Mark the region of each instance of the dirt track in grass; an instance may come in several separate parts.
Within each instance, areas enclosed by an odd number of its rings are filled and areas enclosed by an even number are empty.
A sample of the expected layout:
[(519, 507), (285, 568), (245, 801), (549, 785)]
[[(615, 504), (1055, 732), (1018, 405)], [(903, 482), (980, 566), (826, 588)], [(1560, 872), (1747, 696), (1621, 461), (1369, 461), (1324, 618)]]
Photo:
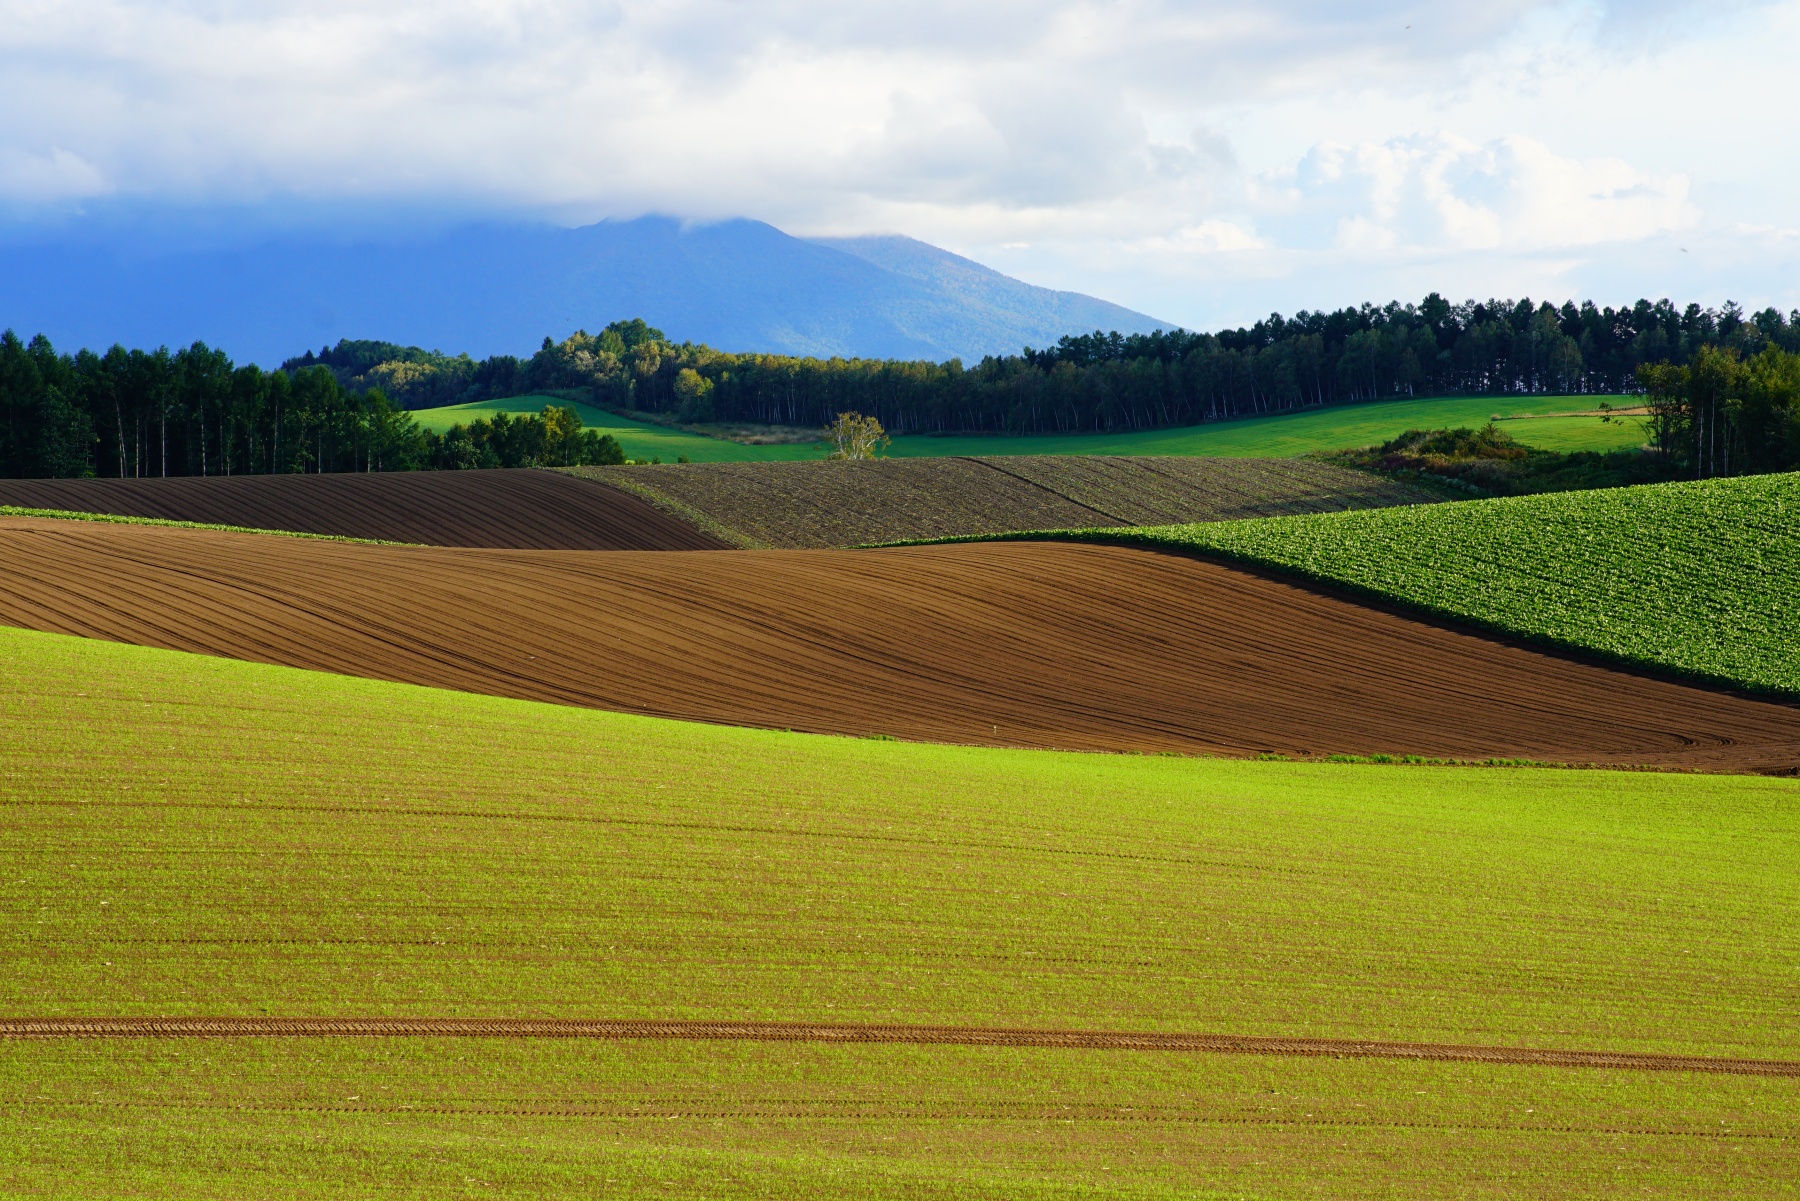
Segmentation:
[(1251, 755), (1404, 754), (1461, 759), (1501, 758), (1787, 773), (1800, 764), (1800, 709), (1628, 674), (1440, 627), (1217, 564), (1129, 548), (1057, 543), (947, 545), (866, 551), (586, 553), (371, 546), (197, 530), (0, 518), (0, 621), (15, 626), (482, 693), (734, 725), (986, 745)]
[(557, 472), (526, 470), (471, 471), (173, 478), (134, 480), (0, 480), (0, 505), (110, 514), (457, 547), (593, 550), (686, 550), (720, 548), (727, 544), (624, 491)]
[(327, 1037), (444, 1037), (742, 1041), (1036, 1047), (1470, 1062), (1655, 1071), (1685, 1071), (1800, 1078), (1800, 1062), (1670, 1054), (1218, 1034), (756, 1021), (444, 1018), (297, 1018), (0, 1018), (0, 1039)]

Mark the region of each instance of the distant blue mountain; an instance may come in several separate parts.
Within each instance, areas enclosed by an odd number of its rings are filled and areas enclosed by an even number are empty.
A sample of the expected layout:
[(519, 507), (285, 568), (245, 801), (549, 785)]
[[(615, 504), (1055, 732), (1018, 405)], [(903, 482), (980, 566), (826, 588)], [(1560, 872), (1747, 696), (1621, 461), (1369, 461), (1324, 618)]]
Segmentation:
[(351, 242), (294, 236), (228, 249), (158, 249), (141, 237), (64, 237), (0, 248), (0, 327), (48, 335), (59, 348), (184, 345), (200, 339), (246, 361), (268, 365), (343, 337), (378, 339), (476, 355), (531, 352), (546, 337), (640, 316), (673, 337), (731, 350), (801, 354), (972, 360), (1099, 329), (1144, 333), (1168, 324), (1095, 298), (1031, 286), (926, 244), (900, 237), (803, 240), (749, 219), (694, 226), (656, 216), (577, 227), (470, 225), (429, 237)]

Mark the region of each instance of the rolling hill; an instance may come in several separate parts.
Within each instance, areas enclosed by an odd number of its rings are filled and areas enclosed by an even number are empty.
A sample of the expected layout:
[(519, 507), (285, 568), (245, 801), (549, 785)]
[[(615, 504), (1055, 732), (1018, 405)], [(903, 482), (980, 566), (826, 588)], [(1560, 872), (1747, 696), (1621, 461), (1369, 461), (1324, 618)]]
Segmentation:
[(1656, 671), (1742, 689), (1800, 697), (1800, 642), (1794, 638), (1794, 614), (1800, 611), (1800, 472), (1369, 510), (1134, 529), (1097, 529), (1072, 536), (1189, 551), (1254, 565), (1498, 633)]
[[(1504, 429), (1521, 443), (1545, 450), (1606, 452), (1641, 446), (1647, 434), (1635, 419), (1602, 420), (1601, 416), (1577, 413), (1586, 402), (1565, 397), (1537, 397), (1448, 397), (1377, 401), (1214, 422), (1193, 426), (1098, 434), (1034, 435), (980, 434), (921, 434), (896, 436), (884, 454), (893, 458), (1037, 455), (1179, 455), (1272, 458), (1365, 447), (1383, 442), (1408, 430), (1481, 425), (1498, 412)], [(696, 462), (782, 461), (820, 459), (827, 452), (822, 442), (749, 444), (677, 427), (648, 424), (583, 404), (575, 404), (585, 424), (619, 439), (628, 457), (674, 462), (679, 455)], [(438, 431), (500, 412), (523, 414), (573, 402), (552, 396), (530, 395), (413, 411), (421, 426)]]
[[(1090, 526), (1148, 526), (1440, 501), (1444, 496), (1424, 488), (1312, 460), (1186, 457), (1024, 456), (900, 458), (863, 462), (696, 463), (560, 469), (629, 492), (740, 547), (825, 548), (973, 534)], [(0, 483), (0, 501), (10, 495)]]
[[(0, 1191), (22, 1196), (890, 1199), (1490, 1198), (1531, 1196), (1783, 1196), (1796, 1175), (1795, 957), (1800, 929), (1800, 810), (1794, 781), (1719, 776), (1252, 762), (946, 747), (700, 726), (0, 629), (0, 849), (8, 969), (1, 979)], [(1211, 1037), (1186, 1050), (1069, 1039), (955, 1044), (967, 1030)], [(631, 1022), (626, 1037), (520, 1037), (521, 1019)], [(22, 1023), (78, 1030), (90, 1018), (112, 1019), (111, 1037), (17, 1036)], [(204, 1038), (168, 1019), (235, 1018), (238, 1033)], [(1600, 1064), (1563, 1066), (1531, 1050), (1606, 1053)], [(435, 1036), (378, 1021), (461, 1020)], [(719, 1026), (804, 1024), (812, 1037)], [(826, 1028), (873, 1031), (871, 1041), (834, 1042)]]
[(1317, 758), (1337, 754), (1483, 761), (1495, 759), (1787, 772), (1800, 760), (1800, 710), (1587, 665), (1392, 614), (1230, 567), (1136, 548), (1023, 542), (856, 550), (586, 551), (376, 545), (193, 529), (0, 515), (0, 623), (526, 699), (736, 725), (1004, 746)]
[(634, 496), (546, 470), (498, 469), (482, 471), (300, 474), (154, 479), (0, 480), (0, 506), (21, 510), (58, 511), (426, 545), (494, 548), (593, 550), (683, 550), (721, 548), (728, 545)]

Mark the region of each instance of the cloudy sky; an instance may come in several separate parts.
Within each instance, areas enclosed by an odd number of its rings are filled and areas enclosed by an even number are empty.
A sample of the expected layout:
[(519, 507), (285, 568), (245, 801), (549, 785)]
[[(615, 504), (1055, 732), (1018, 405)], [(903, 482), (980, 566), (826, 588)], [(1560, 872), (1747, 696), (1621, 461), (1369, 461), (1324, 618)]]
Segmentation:
[(1269, 313), (1443, 293), (1627, 302), (1640, 296), (1800, 306), (1800, 161), (1787, 126), (1800, 47), (1800, 0), (1432, 3), (1300, 0), (991, 0), (675, 0), (575, 3), (547, 0), (0, 0), (0, 235), (148, 212), (256, 228), (329, 221), (366, 229), (496, 216), (576, 222), (655, 211), (699, 219), (749, 215), (801, 234), (905, 233), (958, 251), (1034, 282), (1086, 291), (1198, 328)]

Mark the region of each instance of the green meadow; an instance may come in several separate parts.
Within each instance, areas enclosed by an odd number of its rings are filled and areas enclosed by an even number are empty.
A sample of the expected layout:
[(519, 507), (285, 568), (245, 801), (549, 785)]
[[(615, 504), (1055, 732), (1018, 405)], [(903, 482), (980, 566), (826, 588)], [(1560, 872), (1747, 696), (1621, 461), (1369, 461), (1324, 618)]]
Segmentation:
[(1761, 691), (1800, 694), (1800, 476), (1791, 473), (1219, 523), (1087, 532), (1079, 537), (1208, 552), (1281, 570), (1503, 632), (1678, 674)]
[[(1550, 451), (1611, 450), (1640, 446), (1646, 438), (1638, 419), (1548, 415), (1589, 409), (1595, 402), (1589, 397), (1460, 397), (1385, 401), (1137, 433), (1024, 436), (990, 435), (908, 436), (895, 438), (886, 453), (893, 457), (1087, 454), (1282, 457), (1376, 445), (1411, 429), (1476, 427), (1498, 414), (1505, 429), (1519, 442)], [(674, 461), (682, 454), (694, 462), (791, 460), (823, 457), (822, 444), (750, 446), (629, 420), (590, 406), (576, 405), (585, 424), (618, 437), (628, 457)], [(567, 404), (550, 397), (530, 396), (418, 411), (414, 415), (423, 427), (441, 432), (451, 425), (502, 412), (539, 412), (545, 404)]]
[[(701, 1017), (1186, 1030), (1792, 1058), (1800, 1032), (1800, 782), (1760, 778), (1090, 755), (935, 746), (703, 726), (454, 693), (14, 630), (0, 630), (0, 911), (6, 918), (0, 1012), (37, 1016), (182, 1014)], [(374, 1196), (1063, 1197), (1769, 1195), (1800, 1175), (1800, 1081), (1671, 1073), (1096, 1051), (451, 1039), (245, 1039), (0, 1043), (0, 1192), (18, 1195)]]
[(1383, 401), (1204, 424), (1199, 426), (1110, 435), (906, 437), (893, 440), (891, 456), (1046, 454), (1177, 455), (1256, 457), (1292, 457), (1304, 454), (1377, 445), (1411, 429), (1477, 427), (1499, 414), (1504, 428), (1519, 442), (1550, 451), (1609, 450), (1640, 446), (1646, 438), (1637, 418), (1617, 418), (1605, 423), (1597, 416), (1547, 416), (1591, 408), (1593, 399), (1584, 397), (1458, 397)]
[(412, 415), (423, 428), (442, 434), (451, 427), (504, 412), (510, 415), (537, 414), (547, 405), (575, 408), (585, 426), (616, 437), (628, 458), (675, 463), (682, 455), (694, 462), (743, 462), (823, 458), (822, 444), (754, 446), (690, 433), (684, 430), (635, 421), (592, 406), (543, 395), (533, 395), (413, 411)]

